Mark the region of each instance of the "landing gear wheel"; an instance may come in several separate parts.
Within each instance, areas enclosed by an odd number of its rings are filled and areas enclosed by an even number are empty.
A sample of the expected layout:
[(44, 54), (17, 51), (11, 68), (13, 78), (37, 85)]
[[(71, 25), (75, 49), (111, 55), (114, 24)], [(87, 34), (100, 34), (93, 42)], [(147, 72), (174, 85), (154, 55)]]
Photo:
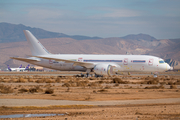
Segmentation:
[(154, 78), (155, 78), (159, 77), (157, 75), (160, 73), (156, 72), (154, 74)]
[(154, 78), (157, 78), (157, 74), (154, 74)]

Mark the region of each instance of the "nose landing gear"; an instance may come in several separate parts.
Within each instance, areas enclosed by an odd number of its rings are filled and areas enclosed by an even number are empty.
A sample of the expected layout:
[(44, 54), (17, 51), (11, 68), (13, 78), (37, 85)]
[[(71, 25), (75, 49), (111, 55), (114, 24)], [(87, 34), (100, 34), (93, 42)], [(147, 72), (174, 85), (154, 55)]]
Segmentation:
[(154, 78), (157, 78), (157, 74), (154, 74)]
[(155, 72), (154, 74), (154, 78), (157, 78), (158, 76), (157, 77), (158, 73), (159, 72)]

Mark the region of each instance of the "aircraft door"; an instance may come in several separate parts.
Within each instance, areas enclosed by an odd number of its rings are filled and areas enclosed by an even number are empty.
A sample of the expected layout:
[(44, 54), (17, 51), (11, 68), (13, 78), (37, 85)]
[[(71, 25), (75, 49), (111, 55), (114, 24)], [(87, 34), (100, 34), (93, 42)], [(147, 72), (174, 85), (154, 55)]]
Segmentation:
[(83, 58), (78, 58), (78, 62), (83, 62)]
[(128, 65), (128, 58), (124, 58), (123, 64), (126, 65)]
[[(148, 64), (149, 68), (148, 68), (151, 72), (153, 70), (154, 71), (155, 70), (156, 72), (157, 68), (156, 65), (156, 61), (152, 58), (150, 58), (148, 62)], [(150, 68), (150, 66), (151, 66), (151, 67)]]
[(153, 61), (154, 61), (151, 57), (148, 62), (149, 67), (150, 66), (153, 66)]
[(49, 60), (49, 64), (53, 64), (53, 60)]
[(65, 69), (66, 64), (64, 63), (66, 62), (60, 61), (59, 64), (59, 68), (61, 69)]

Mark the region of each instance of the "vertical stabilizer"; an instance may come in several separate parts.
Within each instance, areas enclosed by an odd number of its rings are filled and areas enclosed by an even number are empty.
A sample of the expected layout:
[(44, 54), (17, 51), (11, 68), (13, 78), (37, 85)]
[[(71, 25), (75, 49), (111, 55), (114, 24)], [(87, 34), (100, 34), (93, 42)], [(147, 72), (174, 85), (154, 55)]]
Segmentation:
[(22, 63), (19, 67), (20, 69), (22, 67)]
[(8, 70), (11, 71), (12, 71), (9, 65), (6, 66), (8, 66)]
[(30, 31), (26, 30), (24, 30), (24, 33), (28, 42), (29, 47), (30, 45), (31, 52), (33, 56), (44, 55), (50, 54), (46, 49), (36, 38)]
[(29, 63), (25, 69), (26, 70), (28, 70), (30, 65)]

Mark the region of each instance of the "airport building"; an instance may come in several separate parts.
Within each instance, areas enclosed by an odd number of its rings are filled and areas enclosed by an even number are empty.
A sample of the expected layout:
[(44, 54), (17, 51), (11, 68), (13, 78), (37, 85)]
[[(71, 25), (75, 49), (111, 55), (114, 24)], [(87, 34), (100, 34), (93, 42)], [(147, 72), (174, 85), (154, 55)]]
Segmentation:
[(44, 68), (39, 66), (31, 66), (30, 68), (29, 66), (29, 71), (44, 71)]

